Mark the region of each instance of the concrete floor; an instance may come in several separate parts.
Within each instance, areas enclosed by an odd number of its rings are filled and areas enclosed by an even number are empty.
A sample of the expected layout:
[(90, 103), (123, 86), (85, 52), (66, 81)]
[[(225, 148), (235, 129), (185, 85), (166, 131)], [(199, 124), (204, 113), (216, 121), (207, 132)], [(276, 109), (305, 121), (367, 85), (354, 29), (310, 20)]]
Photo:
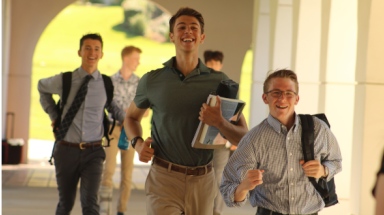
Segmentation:
[[(2, 165), (2, 215), (37, 215), (54, 214), (58, 199), (58, 193), (54, 171), (54, 167), (49, 165), (46, 160), (31, 160), (29, 164), (9, 165)], [(146, 215), (145, 202), (144, 183), (149, 169), (149, 165), (136, 165), (135, 163), (133, 174), (132, 194), (128, 204), (126, 215)], [(339, 199), (340, 204), (323, 210), (318, 215), (347, 215), (349, 210), (349, 200)], [(254, 215), (256, 212), (256, 208), (253, 208), (248, 201), (245, 206), (241, 208), (224, 208), (223, 215)], [(117, 165), (113, 179), (114, 183), (113, 214), (116, 214), (117, 201), (120, 172), (120, 165)], [(81, 215), (81, 208), (78, 194), (74, 208), (71, 215)]]

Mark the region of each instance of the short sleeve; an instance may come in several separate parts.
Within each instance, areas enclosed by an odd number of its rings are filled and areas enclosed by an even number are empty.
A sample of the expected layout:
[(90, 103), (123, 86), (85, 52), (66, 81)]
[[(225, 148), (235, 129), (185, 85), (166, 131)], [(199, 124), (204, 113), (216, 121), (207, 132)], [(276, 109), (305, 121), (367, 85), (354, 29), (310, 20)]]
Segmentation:
[(150, 107), (150, 103), (148, 97), (147, 90), (147, 85), (148, 73), (144, 75), (143, 75), (138, 84), (136, 92), (136, 95), (134, 99), (134, 102), (138, 108), (142, 109), (146, 109)]

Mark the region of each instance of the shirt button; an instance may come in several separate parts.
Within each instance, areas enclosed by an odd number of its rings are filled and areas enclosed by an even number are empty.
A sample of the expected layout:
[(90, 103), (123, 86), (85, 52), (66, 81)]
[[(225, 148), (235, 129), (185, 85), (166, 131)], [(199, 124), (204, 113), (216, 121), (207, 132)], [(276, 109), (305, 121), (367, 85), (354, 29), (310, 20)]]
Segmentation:
[(291, 138), (287, 137), (288, 140)]
[(292, 153), (290, 153), (290, 156), (292, 156)]
[(292, 186), (295, 184), (291, 183), (291, 187)]
[(292, 199), (293, 200), (294, 200), (293, 196)]
[(85, 132), (81, 132), (84, 134), (85, 134)]
[(291, 168), (290, 171), (293, 171), (293, 168)]
[(180, 74), (180, 77), (182, 77), (182, 74)]

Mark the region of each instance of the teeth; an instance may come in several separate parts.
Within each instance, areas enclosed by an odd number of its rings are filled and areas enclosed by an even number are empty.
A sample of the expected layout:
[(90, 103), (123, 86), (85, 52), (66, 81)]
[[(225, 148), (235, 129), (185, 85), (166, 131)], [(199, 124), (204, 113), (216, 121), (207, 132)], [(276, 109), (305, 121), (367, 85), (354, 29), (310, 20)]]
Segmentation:
[(187, 42), (192, 42), (192, 39), (185, 39), (182, 41)]
[(279, 106), (277, 105), (278, 108), (286, 108), (288, 106)]
[(92, 57), (89, 57), (89, 59), (93, 59), (92, 60), (96, 58)]

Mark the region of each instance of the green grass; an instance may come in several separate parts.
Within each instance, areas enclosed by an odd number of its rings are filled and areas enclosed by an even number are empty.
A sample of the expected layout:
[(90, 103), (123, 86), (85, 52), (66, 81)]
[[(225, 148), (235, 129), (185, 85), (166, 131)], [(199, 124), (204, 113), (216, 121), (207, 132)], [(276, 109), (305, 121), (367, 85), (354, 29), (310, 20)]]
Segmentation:
[[(121, 23), (123, 19), (123, 9), (117, 6), (111, 7), (86, 6), (82, 5), (72, 4), (59, 13), (51, 22), (47, 27), (41, 36), (36, 47), (33, 60), (32, 73), (32, 80), (30, 118), (30, 139), (54, 140), (50, 125), (51, 122), (48, 116), (43, 110), (39, 102), (39, 94), (37, 90), (37, 84), (39, 79), (53, 76), (61, 72), (73, 70), (80, 66), (81, 60), (77, 53), (79, 46), (79, 40), (84, 34), (97, 32), (102, 35), (104, 44), (103, 48), (104, 56), (99, 63), (99, 69), (103, 74), (112, 75), (120, 69), (121, 65), (120, 53), (124, 46), (133, 45), (138, 47), (143, 51), (141, 55), (141, 63), (136, 72), (139, 77), (149, 71), (161, 67), (163, 62), (167, 61), (171, 57), (175, 55), (174, 45), (171, 43), (158, 43), (143, 37), (138, 37), (128, 38), (125, 33), (113, 30), (113, 27)], [(241, 79), (240, 92), (240, 99), (246, 101), (248, 108), (244, 109), (244, 114), (248, 120), (249, 112), (250, 82), (252, 59), (252, 54), (249, 50), (245, 57)], [(150, 126), (151, 112), (149, 116), (143, 119), (143, 136), (150, 136)]]

